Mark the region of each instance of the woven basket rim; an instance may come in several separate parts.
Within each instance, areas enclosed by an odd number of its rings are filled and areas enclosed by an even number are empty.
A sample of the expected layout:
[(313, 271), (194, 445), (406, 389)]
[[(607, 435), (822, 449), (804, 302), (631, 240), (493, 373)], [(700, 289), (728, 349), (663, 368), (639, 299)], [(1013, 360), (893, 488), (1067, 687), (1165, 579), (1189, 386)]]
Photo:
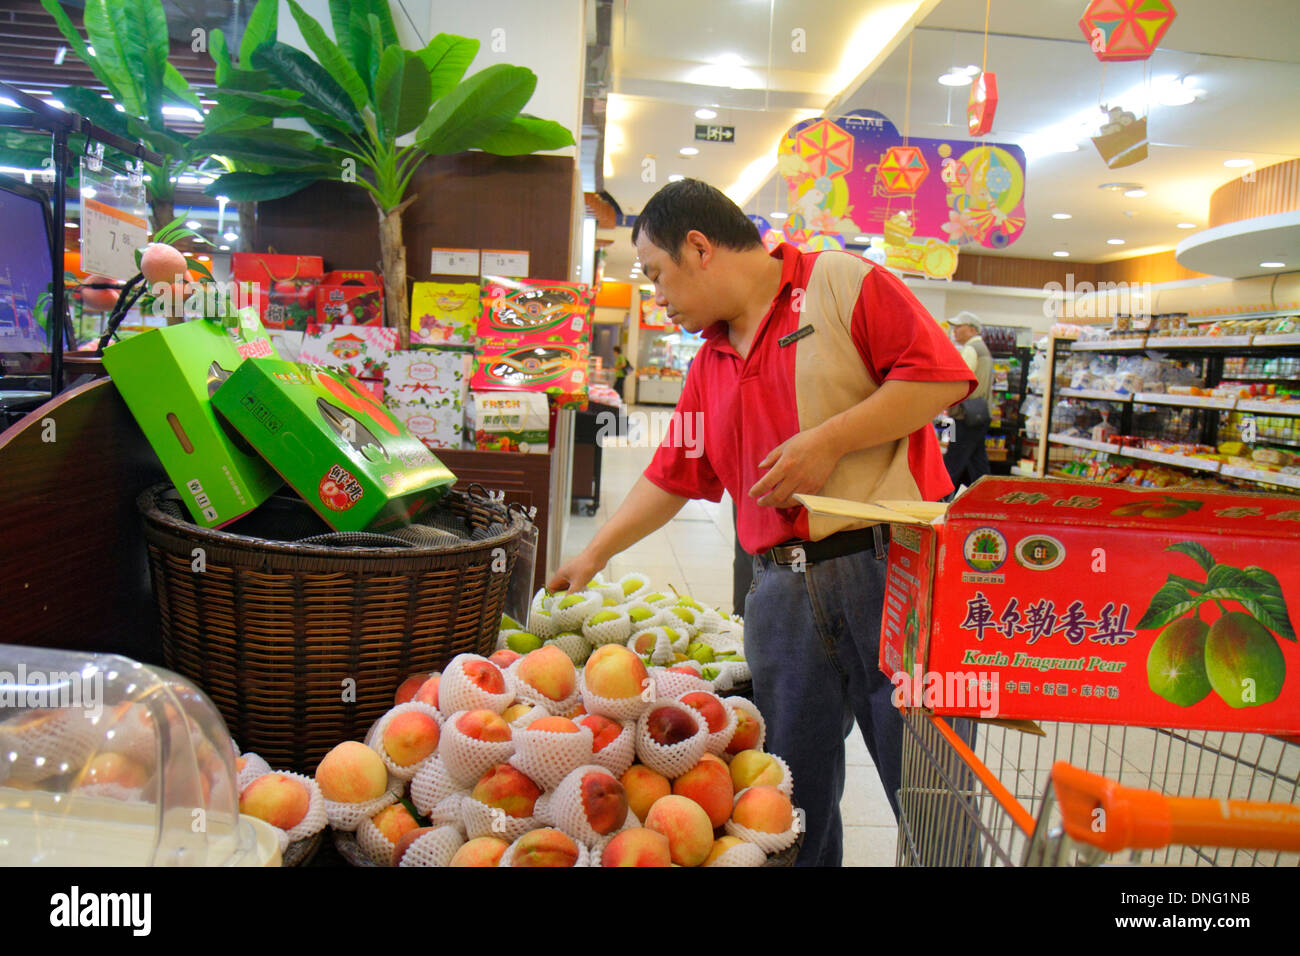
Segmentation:
[(466, 541), (462, 544), (442, 547), (366, 548), (288, 542), (242, 535), (214, 528), (205, 528), (166, 513), (158, 505), (158, 499), (166, 490), (174, 490), (173, 482), (162, 482), (146, 489), (137, 497), (136, 505), (145, 520), (181, 535), (208, 540), (215, 544), (288, 556), (354, 559), (439, 556), (454, 556), (502, 545), (515, 540), (521, 531), (531, 523), (522, 514), (500, 502), (452, 489), (444, 498), (444, 502), (454, 496), (497, 512), (501, 521), (510, 523), (507, 530), (494, 536)]

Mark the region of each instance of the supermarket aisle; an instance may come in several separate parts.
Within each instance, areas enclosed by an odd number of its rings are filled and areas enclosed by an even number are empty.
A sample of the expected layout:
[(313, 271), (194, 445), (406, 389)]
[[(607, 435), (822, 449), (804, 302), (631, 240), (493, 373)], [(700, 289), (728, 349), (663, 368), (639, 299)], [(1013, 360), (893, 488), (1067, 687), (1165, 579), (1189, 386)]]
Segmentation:
[[(732, 600), (732, 565), (734, 542), (730, 498), (724, 495), (722, 502), (692, 501), (665, 527), (613, 559), (605, 571), (614, 578), (635, 570), (648, 574), (657, 586), (671, 585), (703, 602), (730, 612)], [(845, 794), (841, 804), (845, 833), (845, 866), (893, 866), (895, 857), (896, 826), (877, 775), (857, 728), (846, 742), (847, 773)], [(578, 553), (618, 506), (651, 459), (654, 448), (644, 442), (631, 441), (628, 447), (608, 447), (603, 450), (602, 473), (602, 498), (596, 516), (571, 515), (563, 553), (564, 561)], [(645, 412), (668, 411), (644, 406)]]

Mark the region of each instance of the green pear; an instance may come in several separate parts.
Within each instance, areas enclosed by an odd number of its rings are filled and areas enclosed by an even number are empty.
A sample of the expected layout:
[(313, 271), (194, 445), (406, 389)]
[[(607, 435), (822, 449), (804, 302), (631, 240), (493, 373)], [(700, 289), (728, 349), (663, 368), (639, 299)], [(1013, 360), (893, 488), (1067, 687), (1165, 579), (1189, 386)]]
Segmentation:
[(523, 630), (524, 626), (509, 615), (503, 613), (501, 625), (499, 630)]
[(1185, 707), (1194, 705), (1210, 694), (1212, 688), (1206, 672), (1205, 647), (1209, 627), (1197, 617), (1178, 619), (1164, 628), (1152, 645), (1147, 658), (1148, 684), (1153, 692), (1174, 704)]
[(636, 591), (643, 585), (643, 581), (636, 579), (621, 581), (621, 586), (624, 594), (629, 595)]
[(683, 621), (690, 624), (694, 624), (696, 619), (696, 614), (691, 608), (679, 605), (670, 608), (671, 613)]
[(676, 643), (680, 637), (680, 635), (678, 631), (670, 627), (664, 627), (664, 631), (670, 643)]
[(701, 676), (705, 679), (711, 681), (715, 680), (719, 677), (720, 673), (719, 669), (715, 666), (711, 665), (707, 665), (702, 668)]
[(586, 624), (594, 626), (612, 620), (618, 620), (620, 616), (616, 611), (603, 610), (605, 611), (599, 611), (592, 615), (587, 619)]
[(526, 654), (543, 646), (543, 640), (535, 634), (521, 630), (508, 636), (506, 642), (509, 649), (521, 654)]
[(629, 611), (629, 616), (631, 620), (638, 623), (654, 616), (655, 612), (647, 608), (634, 608)]
[(1281, 692), (1285, 677), (1285, 660), (1277, 641), (1267, 629), (1250, 615), (1242, 612), (1228, 612), (1211, 625), (1205, 645), (1205, 668), (1210, 684), (1218, 695), (1231, 707), (1238, 708), (1267, 704), (1277, 699)]
[(584, 595), (578, 594), (573, 594), (563, 599), (558, 605), (559, 609), (566, 609), (582, 603), (587, 599)]
[(702, 642), (694, 642), (689, 645), (687, 649), (687, 655), (693, 659), (703, 664), (711, 663), (715, 661), (715, 653), (712, 647)]
[(641, 599), (648, 603), (653, 603), (665, 600), (666, 596), (661, 593), (653, 593)]
[(692, 598), (684, 595), (678, 598), (677, 605), (687, 607), (701, 613), (704, 611), (704, 607)]

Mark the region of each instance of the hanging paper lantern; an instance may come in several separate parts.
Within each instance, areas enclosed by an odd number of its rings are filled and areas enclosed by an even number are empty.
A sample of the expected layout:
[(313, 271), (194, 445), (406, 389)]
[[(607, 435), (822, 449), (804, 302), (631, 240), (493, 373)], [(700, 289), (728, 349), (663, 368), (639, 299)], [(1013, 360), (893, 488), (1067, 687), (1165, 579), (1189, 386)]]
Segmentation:
[(809, 228), (806, 218), (800, 213), (789, 214), (784, 227), (784, 231), (787, 241), (797, 245), (807, 240), (809, 233)]
[(1177, 15), (1170, 0), (1090, 0), (1079, 22), (1079, 26), (1097, 58), (1102, 61), (1121, 61), (1144, 60), (1150, 57)]
[(852, 168), (854, 137), (831, 120), (822, 119), (801, 130), (796, 136), (796, 152), (804, 160), (815, 177), (841, 177)]
[(920, 149), (913, 146), (896, 146), (888, 148), (877, 169), (877, 175), (887, 192), (893, 194), (914, 194), (928, 175), (929, 167)]
[(978, 78), (972, 83), (968, 105), (968, 124), (969, 134), (973, 137), (986, 135), (992, 128), (998, 100), (996, 74), (982, 71)]

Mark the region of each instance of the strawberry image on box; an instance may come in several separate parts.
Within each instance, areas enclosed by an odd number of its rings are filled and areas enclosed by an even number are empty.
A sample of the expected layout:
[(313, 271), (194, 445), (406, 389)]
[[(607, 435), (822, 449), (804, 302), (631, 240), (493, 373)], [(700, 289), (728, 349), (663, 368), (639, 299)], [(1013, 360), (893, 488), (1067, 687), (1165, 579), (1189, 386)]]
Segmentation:
[(383, 291), (380, 277), (372, 271), (357, 270), (353, 271), (332, 271), (321, 279), (316, 290), (316, 310), (315, 321), (322, 325), (381, 326), (383, 321)]
[(389, 352), (397, 349), (397, 330), (393, 328), (339, 325), (314, 326), (308, 330), (299, 353), (299, 361), (338, 369), (361, 379), (383, 379), (386, 372)]

